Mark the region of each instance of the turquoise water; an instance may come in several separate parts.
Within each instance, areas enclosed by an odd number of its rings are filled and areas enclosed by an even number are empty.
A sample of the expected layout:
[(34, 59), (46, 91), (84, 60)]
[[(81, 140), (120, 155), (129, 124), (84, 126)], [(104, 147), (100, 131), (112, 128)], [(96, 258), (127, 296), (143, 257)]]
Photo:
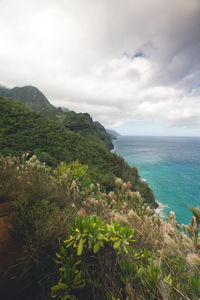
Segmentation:
[(121, 136), (114, 142), (115, 146), (115, 152), (123, 157), (131, 166), (135, 166), (138, 168), (140, 177), (146, 180), (152, 189), (154, 193), (156, 201), (169, 206), (162, 211), (167, 217), (171, 210), (175, 212), (177, 220), (181, 224), (189, 224), (192, 215), (188, 208), (189, 205), (200, 206), (200, 137), (151, 137)]

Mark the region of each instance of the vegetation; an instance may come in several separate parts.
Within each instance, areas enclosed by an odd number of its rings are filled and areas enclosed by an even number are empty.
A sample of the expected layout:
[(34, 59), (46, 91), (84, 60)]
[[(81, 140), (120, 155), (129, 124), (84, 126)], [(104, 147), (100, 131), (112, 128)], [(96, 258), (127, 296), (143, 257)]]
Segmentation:
[(54, 106), (50, 104), (48, 100), (36, 87), (30, 86), (26, 86), (21, 88), (17, 87), (10, 89), (3, 87), (0, 86), (0, 96), (17, 100), (28, 106), (34, 110), (49, 118), (49, 119), (56, 120), (56, 114), (59, 114), (59, 110), (57, 110)]
[(111, 136), (107, 133), (103, 126), (98, 122), (94, 122), (88, 113), (76, 113), (71, 111), (67, 111), (67, 109), (57, 108), (50, 104), (47, 98), (36, 88), (32, 86), (26, 86), (21, 88), (17, 87), (10, 89), (0, 86), (0, 96), (14, 99), (19, 101), (33, 109), (34, 111), (38, 112), (43, 116), (50, 120), (55, 121), (64, 127), (66, 127), (91, 141), (92, 141), (105, 147), (108, 149), (112, 149), (113, 147), (111, 140)]
[(141, 194), (144, 199), (154, 206), (155, 202), (153, 194), (151, 190), (146, 183), (141, 181), (136, 168), (131, 168), (123, 159), (105, 148), (82, 137), (67, 129), (53, 121), (49, 120), (18, 102), (4, 98), (0, 98), (0, 152), (4, 155), (21, 155), (27, 151), (30, 155), (36, 154), (40, 160), (50, 166), (55, 166), (64, 161), (67, 165), (71, 162), (76, 161), (84, 165), (88, 165), (88, 176), (93, 179), (94, 183), (100, 183), (103, 189), (108, 191), (114, 189), (114, 181), (116, 177), (120, 177), (125, 181), (130, 181), (137, 189)]
[[(20, 292), (19, 299), (41, 300), (60, 299), (100, 300), (165, 299), (189, 299), (198, 300), (200, 296), (200, 208), (190, 207), (193, 215), (190, 225), (179, 226), (173, 212), (165, 222), (154, 211), (156, 205), (152, 191), (145, 182), (141, 181), (136, 168), (132, 168), (121, 158), (107, 150), (104, 144), (100, 145), (97, 129), (101, 132), (103, 142), (104, 128), (98, 123), (94, 123), (88, 114), (65, 113), (50, 106), (48, 110), (38, 109), (39, 113), (16, 101), (0, 97), (0, 202), (10, 202), (13, 209), (10, 232), (17, 245), (22, 248), (23, 256), (18, 256), (14, 269), (17, 288)], [(23, 89), (11, 89), (23, 99)], [(25, 94), (33, 89), (25, 87)], [(49, 100), (42, 98), (41, 105)], [(9, 276), (13, 277), (13, 269)], [(5, 93), (10, 91), (4, 88)], [(90, 140), (86, 138), (91, 134)]]
[(84, 137), (109, 149), (112, 149), (113, 147), (110, 136), (99, 122), (93, 122), (92, 119), (89, 114), (85, 113), (80, 113), (78, 114), (74, 112), (69, 112), (65, 115), (65, 119), (61, 121), (63, 122), (65, 127), (68, 128), (73, 131), (80, 134)]
[(18, 260), (18, 287), (21, 291), (20, 299), (112, 299), (195, 299), (200, 299), (200, 208), (191, 207), (193, 215), (190, 225), (182, 227), (176, 222), (174, 213), (165, 221), (161, 220), (142, 198), (139, 192), (133, 190), (130, 182), (125, 183), (119, 178), (115, 179), (116, 190), (108, 193), (101, 192), (101, 185), (82, 181), (79, 177), (83, 179), (89, 170), (86, 166), (76, 162), (68, 165), (62, 163), (55, 168), (48, 167), (39, 161), (36, 156), (23, 155), (22, 157), (0, 157), (0, 201), (12, 201), (15, 211), (12, 220), (12, 234), (18, 243), (23, 245), (24, 251), (23, 259)]

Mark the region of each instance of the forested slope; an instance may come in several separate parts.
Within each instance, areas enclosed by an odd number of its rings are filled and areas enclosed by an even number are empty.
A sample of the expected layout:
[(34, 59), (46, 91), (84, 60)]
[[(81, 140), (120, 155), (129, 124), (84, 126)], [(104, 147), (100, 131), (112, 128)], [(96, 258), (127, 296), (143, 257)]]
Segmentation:
[(101, 146), (65, 128), (54, 121), (51, 121), (22, 104), (16, 101), (0, 97), (0, 153), (4, 155), (20, 155), (25, 152), (32, 154), (36, 154), (39, 159), (51, 166), (55, 166), (64, 161), (67, 163), (77, 160), (81, 163), (89, 166), (89, 175), (94, 181), (100, 183), (107, 191), (114, 189), (114, 181), (116, 177), (120, 177), (125, 181), (130, 181), (135, 189), (139, 191), (146, 201), (155, 206), (153, 193), (146, 183), (141, 181), (136, 168), (132, 168), (120, 157)]

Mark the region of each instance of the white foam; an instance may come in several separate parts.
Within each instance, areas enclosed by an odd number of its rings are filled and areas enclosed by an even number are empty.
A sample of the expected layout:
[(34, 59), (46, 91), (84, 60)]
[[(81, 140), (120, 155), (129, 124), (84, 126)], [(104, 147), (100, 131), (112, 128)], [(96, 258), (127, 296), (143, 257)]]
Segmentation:
[(115, 148), (111, 150), (112, 153), (116, 151), (116, 147), (113, 147)]
[(156, 207), (155, 213), (161, 217), (164, 218), (165, 216), (164, 212), (163, 211), (164, 208), (168, 208), (168, 205), (165, 205), (157, 201), (156, 201), (158, 204), (159, 205), (157, 209)]

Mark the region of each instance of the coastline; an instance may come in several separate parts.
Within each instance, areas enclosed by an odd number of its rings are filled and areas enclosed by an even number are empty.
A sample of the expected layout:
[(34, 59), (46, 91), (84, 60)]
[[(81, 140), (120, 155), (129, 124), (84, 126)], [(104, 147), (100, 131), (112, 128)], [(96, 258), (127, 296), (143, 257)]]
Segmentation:
[(114, 153), (116, 149), (115, 145), (113, 149), (111, 149), (111, 153)]
[[(155, 212), (157, 211), (158, 214), (160, 214), (159, 211), (161, 211), (163, 209), (168, 207), (167, 205), (163, 205), (163, 204), (158, 202), (158, 201), (155, 200), (155, 195), (154, 198), (154, 203), (155, 201), (154, 206)], [(112, 149), (111, 150), (112, 153), (114, 153), (114, 152), (117, 154), (115, 151), (116, 151), (117, 148), (114, 142), (113, 144), (114, 148)], [(148, 184), (146, 179), (144, 178), (143, 178), (139, 180), (142, 180), (140, 181), (146, 183), (149, 187), (150, 188), (149, 184)], [(118, 138), (117, 136), (114, 140), (116, 141)], [(124, 159), (125, 161), (125, 158)]]
[(163, 209), (168, 208), (168, 205), (165, 205), (157, 201), (156, 202), (158, 206), (155, 210), (155, 213), (161, 217), (162, 218), (166, 217), (165, 216), (164, 211), (163, 213)]

